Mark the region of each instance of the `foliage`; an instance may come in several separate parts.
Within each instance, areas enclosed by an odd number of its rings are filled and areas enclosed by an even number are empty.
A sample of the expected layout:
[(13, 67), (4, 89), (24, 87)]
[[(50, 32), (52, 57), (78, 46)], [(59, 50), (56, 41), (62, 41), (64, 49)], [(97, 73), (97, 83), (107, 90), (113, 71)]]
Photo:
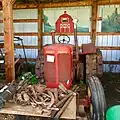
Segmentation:
[(77, 32), (89, 32), (89, 28), (77, 27)]
[(119, 18), (120, 16), (120, 14), (118, 14), (118, 11), (116, 7), (114, 14), (113, 12), (112, 15), (107, 17), (107, 19), (104, 19), (102, 22), (102, 32), (120, 32), (120, 23), (116, 21), (118, 20), (116, 20), (118, 16)]
[(0, 80), (3, 79), (1, 80), (5, 79), (5, 73), (0, 73)]
[(31, 79), (31, 83), (29, 84), (36, 84), (40, 81), (36, 78), (36, 75), (34, 74)]
[(28, 83), (33, 85), (38, 83), (39, 81), (36, 77), (36, 75), (31, 73), (32, 72), (27, 72), (23, 74), (21, 74), (21, 77), (20, 75), (18, 79), (19, 81), (23, 80), (27, 82)]
[(48, 18), (45, 14), (44, 16), (44, 32), (51, 32), (53, 29), (55, 32), (55, 28), (49, 24), (48, 19)]
[(47, 24), (48, 22), (48, 18), (45, 14), (44, 16), (44, 24)]

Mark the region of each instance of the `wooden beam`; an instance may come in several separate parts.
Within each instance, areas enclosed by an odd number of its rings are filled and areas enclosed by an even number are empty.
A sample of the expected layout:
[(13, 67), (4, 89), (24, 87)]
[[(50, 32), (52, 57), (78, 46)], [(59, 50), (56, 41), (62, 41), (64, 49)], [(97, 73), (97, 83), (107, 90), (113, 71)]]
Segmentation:
[(63, 2), (54, 3), (50, 3), (38, 4), (14, 4), (13, 7), (15, 9), (23, 9), (36, 8), (40, 7), (41, 8), (51, 8), (64, 7), (71, 7), (84, 6), (90, 6), (92, 3), (92, 1), (78, 1), (74, 2), (64, 2), (64, 5)]
[(120, 64), (120, 61), (103, 61), (103, 64)]
[[(24, 45), (24, 48), (27, 49), (38, 49), (38, 46), (28, 45)], [(19, 45), (16, 45), (15, 48), (19, 49), (23, 49), (23, 47)]]
[[(27, 49), (38, 49), (38, 46), (32, 45), (24, 45), (24, 48)], [(23, 49), (23, 46), (19, 45), (14, 45), (14, 48), (19, 49)], [(4, 45), (0, 43), (0, 48), (4, 48)]]
[(97, 35), (103, 35), (101, 36), (112, 35), (120, 35), (120, 32), (97, 32)]
[(41, 51), (42, 47), (42, 40), (43, 34), (42, 33), (43, 29), (42, 25), (43, 27), (43, 9), (42, 8), (38, 8), (38, 53)]
[[(38, 33), (36, 32), (31, 32), (25, 33), (26, 32), (22, 33), (14, 33), (15, 36), (38, 36)], [(90, 36), (91, 33), (90, 32), (86, 33), (82, 33), (78, 32), (77, 35), (80, 36)], [(46, 32), (41, 34), (44, 36), (51, 36), (51, 33), (50, 32)], [(73, 36), (75, 34), (73, 33), (65, 33), (66, 34), (66, 35)], [(59, 35), (58, 36), (63, 34), (65, 34), (63, 33), (55, 33), (55, 35)], [(3, 33), (0, 33), (0, 36), (3, 36)]]
[[(114, 35), (118, 35), (116, 36), (120, 35), (120, 33), (118, 32), (97, 32), (96, 34), (97, 36), (101, 36)], [(25, 33), (14, 33), (14, 35), (19, 36), (38, 36), (38, 33), (36, 32), (27, 32), (29, 33), (23, 32)], [(86, 33), (82, 32), (84, 33), (78, 32), (77, 35), (80, 36), (89, 36), (92, 34), (89, 32)], [(51, 33), (49, 32), (45, 32), (41, 34), (44, 36), (51, 36)], [(72, 36), (75, 34), (73, 33), (64, 33), (67, 35)], [(63, 33), (56, 33), (54, 34), (59, 36), (61, 34), (65, 34)], [(0, 36), (3, 36), (3, 33), (0, 33)], [(22, 22), (22, 21), (21, 20), (21, 22)]]
[(4, 41), (5, 57), (5, 70), (6, 78), (7, 82), (11, 82), (11, 81), (15, 80), (15, 68), (14, 63), (15, 65), (14, 56), (14, 46), (13, 35), (14, 37), (13, 32), (13, 16), (12, 5), (10, 1), (11, 0), (3, 0), (2, 4), (3, 6), (3, 15), (4, 31)]
[(39, 7), (46, 8), (53, 8), (66, 7), (71, 7), (84, 6), (88, 6), (92, 5), (92, 1), (90, 0), (86, 1), (82, 1), (70, 2), (63, 2), (53, 3), (43, 4), (39, 4)]
[(37, 36), (39, 34), (36, 32), (29, 32), (31, 33), (27, 32), (29, 33), (14, 33), (15, 36)]
[[(23, 23), (34, 22), (38, 22), (38, 19), (14, 19), (13, 22), (16, 23)], [(3, 20), (0, 20), (0, 23), (3, 23)]]
[[(82, 32), (84, 33), (80, 32), (77, 32), (77, 35), (80, 36), (90, 36), (92, 34), (89, 32), (85, 32), (87, 33)], [(57, 36), (64, 34), (70, 36), (74, 36), (74, 33), (55, 33), (56, 37)], [(51, 36), (51, 32), (45, 32), (44, 31), (43, 36)]]
[[(36, 32), (26, 32), (28, 33), (25, 32), (23, 33), (14, 33), (14, 35), (19, 36), (38, 36), (38, 33)], [(95, 35), (99, 36), (103, 36), (112, 35), (116, 35), (116, 36), (120, 35), (120, 33), (118, 32), (97, 32), (97, 34)], [(80, 36), (89, 36), (92, 34), (89, 32), (86, 33), (82, 32), (84, 33), (78, 32), (77, 35)], [(44, 36), (51, 36), (51, 33), (49, 32), (45, 32), (41, 34)], [(72, 36), (75, 34), (73, 33), (64, 33), (67, 35)], [(61, 34), (65, 34), (63, 33), (56, 33), (54, 34), (59, 36)], [(3, 36), (3, 33), (0, 33), (0, 36)]]
[[(14, 35), (19, 36), (38, 36), (38, 33), (36, 32), (26, 32), (28, 33), (25, 32), (23, 33), (14, 33)], [(97, 34), (97, 36), (101, 36), (114, 35), (118, 35), (116, 36), (120, 35), (120, 33), (118, 32), (97, 32), (96, 36)], [(87, 33), (82, 32), (84, 33), (78, 32), (77, 35), (80, 36), (89, 36), (92, 34), (89, 32), (85, 32)], [(41, 34), (44, 36), (51, 36), (51, 33), (49, 32), (45, 32)], [(64, 33), (69, 36), (73, 36), (75, 34), (73, 33)], [(56, 33), (54, 34), (59, 36), (61, 34), (65, 34), (63, 33)], [(0, 36), (3, 36), (3, 33), (0, 33)]]
[(95, 44), (96, 42), (96, 35), (97, 31), (96, 33), (97, 29), (97, 19), (98, 7), (96, 2), (93, 2), (92, 7), (92, 17), (91, 22), (92, 24), (91, 28), (92, 26), (91, 31), (91, 35), (92, 43)]
[[(14, 6), (14, 9), (22, 9), (37, 8), (39, 7), (44, 8), (50, 8), (65, 7), (72, 7), (87, 6), (91, 6), (93, 4), (92, 0), (87, 0), (85, 1), (86, 0), (82, 1), (70, 2), (64, 2), (64, 5), (63, 2), (54, 3), (50, 3), (38, 4), (14, 4), (13, 8)], [(120, 0), (100, 0), (102, 1), (97, 1), (96, 4), (99, 5), (105, 5), (116, 4), (120, 4)]]
[[(42, 4), (44, 3), (40, 4), (14, 4), (13, 7), (15, 9), (30, 9), (31, 8), (32, 9), (40, 7), (45, 8), (50, 8), (65, 7), (70, 7), (85, 6), (91, 6), (93, 4), (92, 1), (93, 0), (87, 0), (85, 1), (70, 2), (64, 2), (64, 5), (63, 2), (55, 3), (46, 3)], [(107, 5), (116, 4), (120, 4), (120, 0), (99, 0), (95, 3), (97, 3), (97, 5)], [(2, 8), (3, 7), (0, 8), (1, 10)]]
[[(15, 36), (38, 36), (38, 33), (36, 32), (32, 32), (28, 33), (14, 33)], [(3, 33), (0, 33), (0, 36), (3, 36)]]
[(37, 4), (14, 4), (13, 7), (13, 9), (34, 9), (39, 7), (39, 5)]
[(100, 0), (96, 3), (99, 5), (105, 5), (116, 4), (120, 4), (120, 0)]
[(97, 46), (97, 48), (99, 48), (101, 50), (120, 50), (120, 47), (114, 46), (115, 47), (111, 46)]

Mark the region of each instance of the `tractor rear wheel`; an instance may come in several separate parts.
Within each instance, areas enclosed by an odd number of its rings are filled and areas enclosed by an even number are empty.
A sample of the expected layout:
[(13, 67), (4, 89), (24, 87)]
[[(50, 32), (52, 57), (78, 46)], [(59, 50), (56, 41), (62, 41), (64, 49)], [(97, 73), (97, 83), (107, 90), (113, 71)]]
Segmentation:
[(103, 88), (101, 83), (98, 78), (99, 77), (95, 77), (93, 76), (88, 79), (86, 85), (87, 83), (87, 93), (90, 100), (89, 109), (90, 116), (91, 120), (104, 120), (105, 118), (106, 106), (106, 102)]

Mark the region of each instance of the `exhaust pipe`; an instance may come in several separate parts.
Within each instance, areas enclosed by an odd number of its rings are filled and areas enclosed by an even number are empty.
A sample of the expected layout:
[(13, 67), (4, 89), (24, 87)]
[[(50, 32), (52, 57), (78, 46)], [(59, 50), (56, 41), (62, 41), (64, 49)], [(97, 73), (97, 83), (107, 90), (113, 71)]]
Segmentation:
[(77, 25), (78, 19), (76, 17), (74, 20), (73, 18), (74, 28), (74, 37), (75, 47), (76, 59), (78, 62), (79, 60), (79, 50), (77, 37)]
[(55, 44), (55, 31), (51, 31), (52, 40), (52, 44)]

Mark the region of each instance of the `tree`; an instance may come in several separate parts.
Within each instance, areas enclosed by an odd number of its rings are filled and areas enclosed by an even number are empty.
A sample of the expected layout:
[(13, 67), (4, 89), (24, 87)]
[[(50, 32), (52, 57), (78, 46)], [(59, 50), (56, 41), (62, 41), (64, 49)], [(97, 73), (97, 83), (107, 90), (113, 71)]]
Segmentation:
[(120, 32), (120, 22), (117, 20), (119, 20), (120, 14), (118, 14), (118, 12), (117, 8), (115, 8), (115, 12), (114, 13), (113, 12), (111, 16), (107, 16), (107, 19), (104, 19), (102, 22), (102, 32)]

